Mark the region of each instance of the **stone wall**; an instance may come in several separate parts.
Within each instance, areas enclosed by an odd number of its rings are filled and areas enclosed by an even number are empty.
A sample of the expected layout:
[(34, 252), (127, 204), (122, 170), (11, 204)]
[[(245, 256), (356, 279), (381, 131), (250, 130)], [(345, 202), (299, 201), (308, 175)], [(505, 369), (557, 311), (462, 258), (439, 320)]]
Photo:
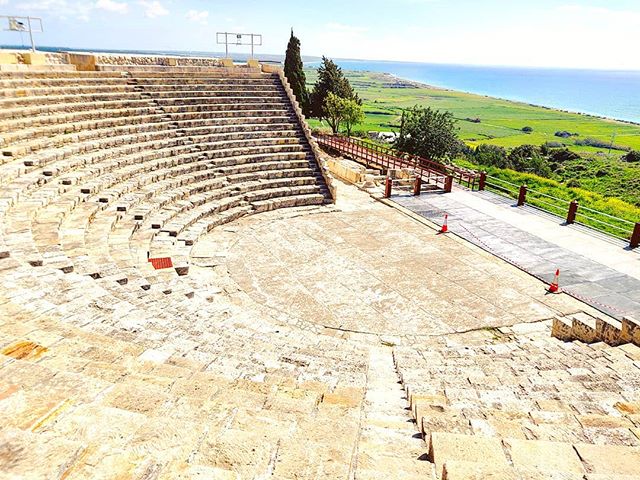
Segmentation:
[(296, 115), (299, 121), (304, 134), (311, 148), (332, 198), (335, 203), (336, 197), (336, 186), (334, 185), (327, 166), (321, 151), (312, 135), (303, 113), (286, 77), (284, 75), (283, 69), (274, 65), (262, 64), (262, 71), (266, 73), (277, 73), (293, 107)]
[(103, 65), (124, 66), (128, 66), (132, 65), (139, 66), (183, 66), (214, 67), (222, 65), (219, 60), (215, 58), (205, 57), (187, 57), (165, 56), (129, 55), (107, 54), (97, 54), (95, 63)]

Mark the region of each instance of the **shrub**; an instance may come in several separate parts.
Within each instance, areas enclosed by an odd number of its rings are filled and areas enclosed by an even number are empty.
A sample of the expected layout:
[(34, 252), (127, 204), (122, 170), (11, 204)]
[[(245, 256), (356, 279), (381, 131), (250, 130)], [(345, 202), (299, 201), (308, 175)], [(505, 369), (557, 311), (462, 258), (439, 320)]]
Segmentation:
[(622, 156), (622, 160), (626, 162), (633, 163), (640, 162), (640, 151), (637, 151), (633, 150), (626, 154), (626, 155)]
[(502, 147), (489, 144), (480, 144), (473, 153), (473, 160), (477, 163), (482, 165), (499, 167), (500, 168), (512, 168), (511, 164), (508, 160), (506, 150)]
[(567, 149), (568, 148), (558, 149), (554, 150), (549, 153), (549, 160), (558, 163), (562, 163), (567, 161), (580, 159), (581, 157), (580, 155)]
[(526, 126), (521, 129), (524, 133), (530, 134), (529, 133), (533, 132), (533, 128), (529, 126)]
[(590, 137), (575, 141), (575, 144), (579, 146), (589, 146), (597, 148), (618, 150), (621, 151), (630, 151), (629, 147), (618, 145), (613, 143)]
[(522, 172), (533, 173), (545, 177), (550, 177), (552, 173), (549, 163), (547, 161), (542, 155), (541, 149), (533, 145), (522, 145), (512, 150), (508, 157), (515, 170)]

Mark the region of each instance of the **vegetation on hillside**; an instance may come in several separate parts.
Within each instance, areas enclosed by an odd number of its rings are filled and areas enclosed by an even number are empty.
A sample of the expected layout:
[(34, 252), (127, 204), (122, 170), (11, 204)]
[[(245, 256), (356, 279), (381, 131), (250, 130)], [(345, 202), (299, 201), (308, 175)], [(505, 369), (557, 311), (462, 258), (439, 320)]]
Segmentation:
[[(592, 116), (572, 113), (516, 102), (436, 88), (401, 80), (387, 74), (367, 72), (350, 72), (343, 72), (363, 102), (366, 120), (360, 127), (363, 131), (399, 131), (402, 110), (418, 105), (451, 112), (459, 122), (459, 138), (471, 146), (487, 143), (509, 148), (525, 144), (541, 145), (551, 141), (582, 154), (594, 154), (604, 157), (620, 157), (624, 151), (608, 150), (613, 138), (613, 145), (640, 151), (640, 125), (604, 119)], [(588, 138), (605, 143), (607, 148), (575, 143)], [(306, 69), (308, 84), (313, 85), (317, 78), (316, 69)], [(533, 129), (528, 133), (522, 131), (526, 127)], [(320, 126), (318, 121), (313, 126)]]
[[(457, 159), (455, 163), (459, 166), (480, 170), (485, 170), (489, 175), (487, 189), (510, 196), (515, 199), (518, 195), (519, 185), (528, 185), (527, 203), (565, 218), (567, 214), (569, 201), (575, 200), (579, 202), (579, 214), (577, 220), (581, 223), (622, 238), (628, 238), (633, 230), (633, 223), (640, 220), (640, 208), (617, 198), (588, 189), (569, 186), (556, 180), (544, 178), (534, 174), (518, 172), (508, 168), (495, 167), (478, 164), (466, 159)], [(619, 221), (608, 217), (607, 214), (616, 217), (627, 221)]]
[(342, 99), (352, 100), (359, 105), (363, 104), (358, 95), (354, 90), (349, 81), (344, 75), (341, 68), (330, 59), (323, 57), (322, 62), (315, 73), (316, 80), (311, 93), (311, 115), (316, 118), (321, 119), (326, 119), (326, 101), (330, 93)]
[(394, 147), (399, 150), (426, 158), (438, 160), (453, 158), (460, 153), (461, 144), (457, 137), (457, 129), (455, 120), (450, 112), (443, 112), (429, 108), (415, 107), (403, 111), (399, 134), (394, 143)]
[[(518, 170), (523, 174), (534, 174), (569, 188), (593, 192), (604, 197), (614, 197), (640, 207), (640, 125), (609, 120), (492, 98), (428, 87), (412, 82), (403, 81), (389, 75), (367, 72), (346, 72), (345, 75), (363, 102), (365, 120), (360, 127), (361, 131), (400, 131), (403, 111), (417, 105), (451, 113), (457, 121), (458, 136), (467, 146), (457, 161), (472, 164), (478, 168), (494, 171), (501, 169)], [(312, 83), (317, 77), (316, 71), (307, 71), (307, 78)], [(313, 119), (312, 126), (321, 128), (323, 123)], [(638, 212), (632, 210), (637, 222)]]

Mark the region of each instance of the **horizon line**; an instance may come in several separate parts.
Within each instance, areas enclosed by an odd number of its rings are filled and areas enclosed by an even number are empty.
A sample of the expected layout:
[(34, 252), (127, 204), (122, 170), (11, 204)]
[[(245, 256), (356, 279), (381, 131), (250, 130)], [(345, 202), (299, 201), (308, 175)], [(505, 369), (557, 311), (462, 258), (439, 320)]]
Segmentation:
[[(317, 63), (324, 57), (339, 61), (373, 62), (433, 65), (440, 65), (485, 68), (505, 68), (559, 70), (624, 72), (640, 73), (640, 68), (635, 69), (626, 67), (570, 66), (570, 67), (542, 65), (507, 64), (485, 63), (471, 63), (441, 62), (417, 60), (398, 60), (363, 58), (356, 58), (322, 55), (302, 55), (303, 59), (307, 58), (306, 63)], [(81, 51), (101, 53), (129, 53), (133, 54), (140, 53), (163, 53), (176, 55), (185, 54), (195, 55), (202, 54), (209, 56), (222, 54), (223, 52), (192, 50), (130, 49), (104, 48), (65, 47), (57, 46), (43, 45), (38, 48), (74, 51)], [(27, 45), (10, 45), (0, 44), (0, 49), (31, 50)], [(265, 53), (261, 55), (284, 58), (285, 54), (277, 53)], [(250, 52), (237, 52), (230, 55), (249, 56)], [(254, 55), (260, 58), (260, 53)]]

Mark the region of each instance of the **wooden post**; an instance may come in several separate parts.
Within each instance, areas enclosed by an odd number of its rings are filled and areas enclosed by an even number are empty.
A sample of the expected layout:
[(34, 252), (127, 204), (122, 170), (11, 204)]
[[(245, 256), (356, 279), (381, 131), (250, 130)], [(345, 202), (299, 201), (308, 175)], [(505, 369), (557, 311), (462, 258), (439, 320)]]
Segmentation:
[(486, 183), (487, 173), (484, 171), (480, 173), (479, 182), (479, 189), (480, 191), (484, 191), (486, 187)]
[(391, 177), (387, 176), (386, 178), (385, 189), (384, 197), (386, 198), (390, 198), (392, 191), (392, 181)]
[(421, 186), (422, 182), (421, 175), (417, 174), (414, 183), (414, 190), (413, 192), (414, 196), (419, 196), (421, 193)]
[(575, 199), (569, 204), (569, 208), (566, 220), (566, 223), (570, 225), (571, 224), (575, 223), (577, 211), (578, 211), (578, 203)]
[(445, 182), (444, 189), (445, 193), (449, 193), (452, 191), (453, 181), (453, 177), (452, 175), (448, 175), (445, 180)]
[(630, 244), (630, 249), (634, 249), (640, 246), (640, 222), (635, 224), (635, 227), (631, 237)]
[(527, 185), (522, 185), (520, 188), (517, 204), (517, 206), (522, 206), (525, 204), (526, 200), (527, 189)]

